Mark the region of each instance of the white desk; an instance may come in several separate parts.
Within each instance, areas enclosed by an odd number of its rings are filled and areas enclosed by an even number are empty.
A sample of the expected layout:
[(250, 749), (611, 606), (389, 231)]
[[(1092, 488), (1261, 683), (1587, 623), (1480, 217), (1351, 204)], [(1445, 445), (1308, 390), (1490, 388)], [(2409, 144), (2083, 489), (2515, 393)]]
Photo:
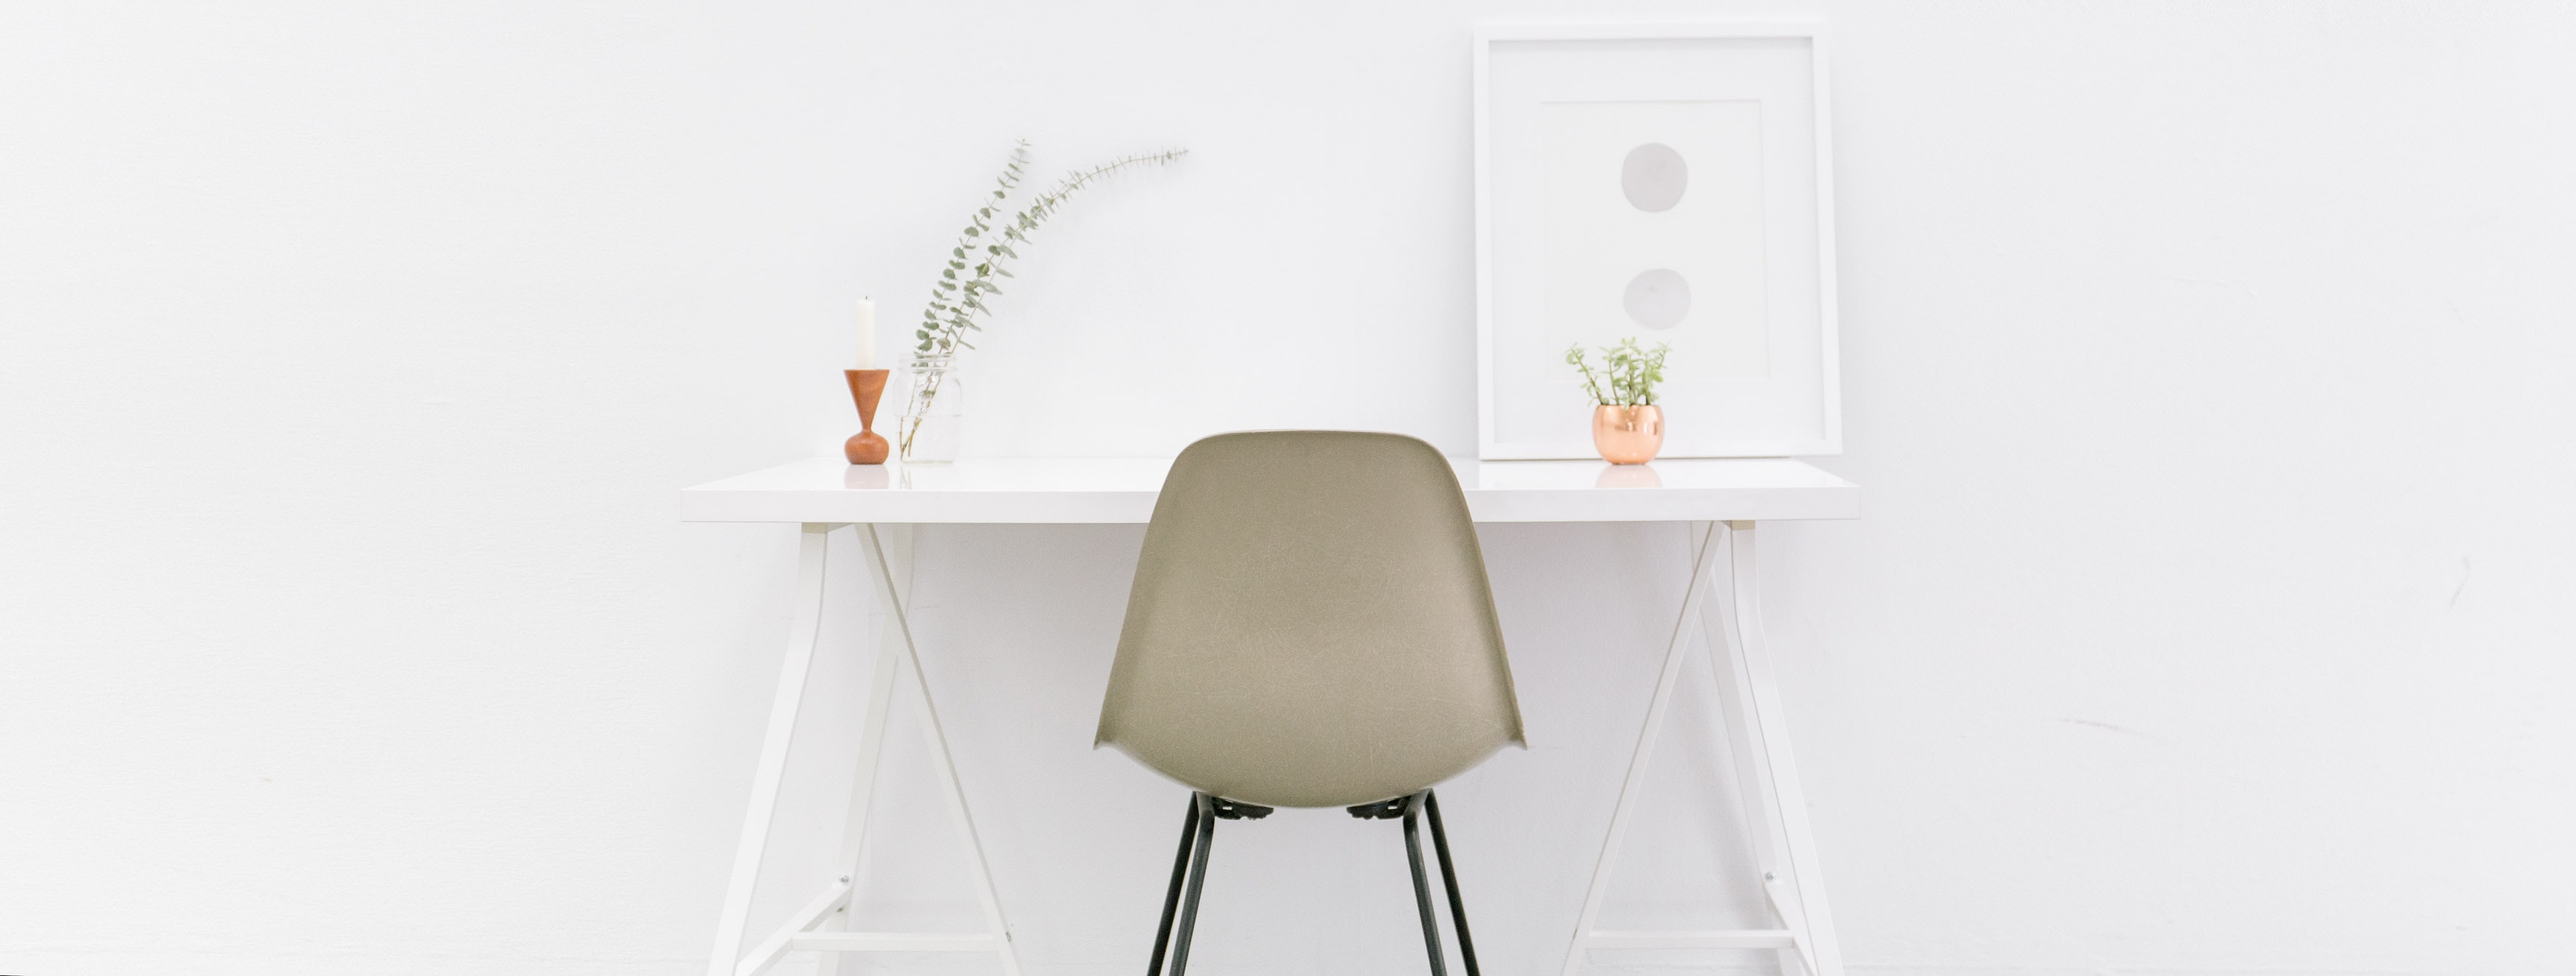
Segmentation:
[[(1144, 523), (1149, 521), (1169, 459), (971, 459), (948, 465), (855, 467), (826, 456), (682, 490), (682, 518), (690, 521), (798, 523), (802, 526), (795, 615), (710, 966), (710, 976), (758, 976), (791, 950), (823, 950), (831, 973), (843, 953), (867, 951), (969, 951), (994, 953), (1007, 976), (1019, 976), (1019, 964), (920, 665), (906, 610), (909, 546), (888, 544), (922, 523)], [(1688, 522), (1695, 542), (1692, 576), (1565, 959), (1564, 973), (1575, 976), (1590, 949), (1777, 949), (1784, 973), (1842, 976), (1842, 964), (1827, 908), (1756, 601), (1755, 538), (1759, 521), (1858, 518), (1859, 487), (1808, 465), (1785, 459), (1663, 460), (1650, 466), (1616, 468), (1594, 461), (1453, 462), (1473, 516), (1479, 522)], [(1778, 923), (1776, 928), (1716, 931), (1602, 931), (1595, 927), (1614, 863), (1696, 627), (1704, 627), (1727, 659), (1708, 661), (1721, 695), (1754, 838), (1754, 858)], [(746, 948), (746, 925), (818, 641), (826, 547), (833, 531), (853, 526), (886, 619), (860, 729), (860, 769), (848, 808), (837, 881), (805, 903), (782, 928)], [(944, 783), (945, 801), (970, 838), (987, 931), (969, 935), (848, 931), (848, 914), (892, 696), (899, 687), (913, 698)], [(1726, 587), (1716, 585), (1719, 552), (1727, 553)]]

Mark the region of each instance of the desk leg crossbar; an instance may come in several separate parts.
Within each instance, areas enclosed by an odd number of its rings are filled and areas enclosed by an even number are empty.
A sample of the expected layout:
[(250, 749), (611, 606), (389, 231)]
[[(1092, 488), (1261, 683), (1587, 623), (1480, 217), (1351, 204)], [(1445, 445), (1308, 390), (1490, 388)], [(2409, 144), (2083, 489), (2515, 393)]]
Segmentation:
[[(1693, 524), (1695, 568), (1580, 915), (1563, 970), (1564, 976), (1576, 976), (1590, 949), (1776, 949), (1783, 974), (1843, 976), (1843, 966), (1824, 900), (1801, 788), (1794, 766), (1767, 645), (1760, 627), (1755, 579), (1755, 526), (1751, 521)], [(1704, 628), (1745, 809), (1745, 818), (1767, 899), (1782, 927), (1774, 929), (1657, 931), (1604, 931), (1596, 928), (1608, 883), (1683, 666), (1694, 625)], [(1728, 589), (1716, 595), (1712, 572), (1721, 546), (1729, 553)]]
[[(819, 635), (828, 536), (837, 524), (804, 524), (800, 544), (795, 616), (720, 923), (708, 976), (760, 976), (792, 950), (825, 951), (825, 974), (838, 972), (841, 954), (856, 952), (989, 952), (997, 955), (1004, 976), (1021, 976), (1018, 962), (939, 720), (924, 680), (906, 609), (906, 574), (898, 574), (875, 525), (855, 526), (886, 622), (872, 671), (867, 709), (861, 720), (861, 749), (845, 825), (837, 879), (790, 916), (785, 924), (746, 953), (744, 947), (748, 917), (805, 695)], [(908, 690), (924, 737), (933, 750), (945, 800), (960, 826), (977, 874), (977, 893), (987, 925), (985, 933), (931, 934), (849, 931), (852, 898), (861, 866), (888, 714), (898, 686)]]

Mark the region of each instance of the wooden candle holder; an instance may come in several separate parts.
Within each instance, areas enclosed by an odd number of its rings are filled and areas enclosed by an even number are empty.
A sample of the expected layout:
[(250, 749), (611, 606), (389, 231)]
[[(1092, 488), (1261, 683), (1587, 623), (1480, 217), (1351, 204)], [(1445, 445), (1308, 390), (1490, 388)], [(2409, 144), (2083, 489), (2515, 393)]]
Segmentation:
[(848, 369), (845, 373), (850, 391), (862, 422), (862, 431), (845, 441), (845, 459), (853, 465), (881, 465), (891, 453), (888, 440), (873, 432), (873, 419), (891, 371), (884, 369)]

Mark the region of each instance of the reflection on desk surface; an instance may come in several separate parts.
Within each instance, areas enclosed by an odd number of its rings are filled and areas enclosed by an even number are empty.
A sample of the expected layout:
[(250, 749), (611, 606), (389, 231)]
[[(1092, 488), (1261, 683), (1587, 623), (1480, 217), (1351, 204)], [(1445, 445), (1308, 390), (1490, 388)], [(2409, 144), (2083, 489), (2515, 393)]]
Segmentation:
[[(1158, 491), (1171, 462), (1171, 458), (977, 458), (934, 464), (851, 465), (827, 455), (697, 486), (690, 491), (807, 491), (830, 488), (938, 492), (1084, 492)], [(1534, 491), (1630, 488), (1713, 489), (1754, 488), (1853, 488), (1852, 483), (1793, 458), (1661, 459), (1646, 465), (1612, 465), (1596, 460), (1484, 461), (1452, 458), (1461, 487), (1470, 492), (1485, 490)]]
[[(1149, 518), (1171, 460), (1167, 458), (977, 458), (939, 464), (851, 466), (838, 456), (825, 456), (740, 475), (681, 491), (682, 518), (689, 521), (802, 522), (1142, 523)], [(1451, 459), (1475, 519), (1485, 522), (1846, 519), (1859, 517), (1859, 486), (1793, 458), (1756, 459), (1661, 459), (1649, 465), (1614, 466), (1595, 460), (1493, 461)]]

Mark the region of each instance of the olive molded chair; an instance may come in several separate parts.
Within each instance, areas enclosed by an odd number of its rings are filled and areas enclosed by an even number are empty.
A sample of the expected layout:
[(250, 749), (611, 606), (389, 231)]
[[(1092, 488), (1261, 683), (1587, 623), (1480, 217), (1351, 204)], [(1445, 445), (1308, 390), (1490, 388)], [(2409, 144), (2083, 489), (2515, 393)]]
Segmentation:
[(1355, 818), (1401, 819), (1430, 963), (1436, 976), (1446, 976), (1416, 823), (1427, 815), (1467, 974), (1479, 976), (1452, 860), (1432, 786), (1473, 767), (1505, 745), (1526, 743), (1473, 522), (1451, 468), (1435, 449), (1418, 439), (1390, 434), (1322, 431), (1219, 434), (1191, 445), (1173, 462), (1147, 530), (1096, 738), (1194, 790), (1148, 973), (1159, 976), (1169, 947), (1172, 976), (1183, 976), (1216, 819), (1259, 819), (1278, 807), (1346, 807)]

